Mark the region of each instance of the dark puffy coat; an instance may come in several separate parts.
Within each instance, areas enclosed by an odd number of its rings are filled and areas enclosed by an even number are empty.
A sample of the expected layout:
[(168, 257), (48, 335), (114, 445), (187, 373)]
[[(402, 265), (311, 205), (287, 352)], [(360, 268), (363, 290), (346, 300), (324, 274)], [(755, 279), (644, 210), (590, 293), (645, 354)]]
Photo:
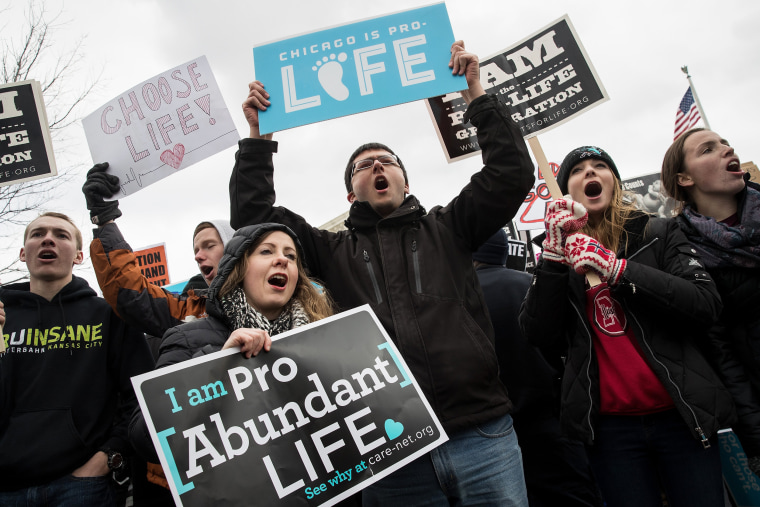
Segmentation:
[(473, 100), (464, 118), (477, 127), (484, 166), (446, 207), (433, 207), (428, 214), (414, 196), (408, 196), (399, 208), (385, 218), (380, 217), (367, 202), (353, 202), (347, 222), (348, 230), (335, 233), (311, 227), (303, 218), (285, 208), (275, 207), (272, 155), (278, 145), (270, 140), (246, 139), (241, 141), (230, 183), (231, 223), (234, 227), (268, 221), (283, 223), (295, 230), (303, 244), (307, 263), (312, 274), (323, 281), (341, 310), (369, 304), (399, 349), (435, 412), (447, 430), (469, 427), (508, 412), (510, 405), (505, 388), (499, 380), (493, 341), (493, 331), (471, 261), (471, 254), (499, 228), (513, 217), (534, 182), (534, 170), (524, 140), (503, 106), (491, 95)]
[(476, 267), (476, 272), (483, 291), (495, 332), (496, 342), (495, 346), (500, 369), (500, 378), (508, 389), (513, 406), (512, 416), (519, 436), (532, 432), (539, 433), (543, 430), (541, 422), (547, 419), (556, 419), (558, 403), (557, 395), (559, 373), (550, 365), (538, 350), (525, 339), (519, 327), (518, 316), (521, 304), (530, 286), (531, 278), (530, 274), (494, 265), (484, 265)]
[[(626, 225), (628, 249), (618, 251), (618, 256), (629, 260), (622, 281), (611, 291), (623, 307), (646, 360), (673, 400), (676, 408), (696, 439), (706, 441), (719, 429), (730, 425), (735, 417), (733, 400), (701, 352), (707, 341), (705, 330), (717, 319), (721, 306), (716, 287), (703, 267), (701, 261), (673, 220), (655, 218), (639, 213)], [(535, 271), (531, 288), (521, 310), (520, 321), (523, 332), (538, 347), (553, 348), (564, 339), (567, 356), (562, 384), (562, 405), (561, 420), (564, 430), (571, 436), (593, 444), (594, 428), (599, 409), (599, 372), (587, 319), (584, 277), (557, 263), (540, 261)]]
[[(739, 437), (745, 450), (749, 456), (760, 456), (760, 314), (757, 310), (758, 297), (760, 293), (760, 270), (735, 267), (716, 267), (707, 269), (715, 282), (723, 303), (723, 310), (718, 321), (710, 330), (711, 346), (709, 357), (713, 359), (715, 367), (724, 383), (733, 396), (737, 407), (738, 419), (733, 428)], [(675, 219), (688, 238), (694, 237), (700, 234), (680, 215)], [(740, 195), (740, 217), (746, 193)], [(760, 191), (760, 186), (748, 181), (748, 186)]]

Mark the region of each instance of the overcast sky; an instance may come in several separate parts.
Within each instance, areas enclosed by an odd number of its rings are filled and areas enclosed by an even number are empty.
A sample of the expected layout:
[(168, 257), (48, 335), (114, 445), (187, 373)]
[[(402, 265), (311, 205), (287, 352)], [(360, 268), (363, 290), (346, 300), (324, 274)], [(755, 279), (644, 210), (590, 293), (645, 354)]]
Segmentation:
[[(760, 47), (760, 2), (725, 0), (719, 3), (697, 0), (620, 2), (600, 1), (563, 1), (521, 2), (502, 0), (448, 0), (446, 4), (456, 38), (464, 39), (468, 48), (484, 58), (500, 51), (567, 14), (611, 99), (560, 127), (538, 136), (549, 161), (559, 162), (570, 149), (585, 144), (599, 145), (611, 154), (623, 178), (658, 172), (663, 154), (671, 142), (676, 109), (689, 84), (679, 67), (687, 64), (711, 127), (731, 142), (742, 161), (758, 160), (756, 126), (760, 113), (757, 97)], [(201, 55), (206, 55), (241, 137), (249, 131), (239, 106), (247, 94), (247, 83), (254, 79), (252, 48), (256, 44), (434, 3), (420, 0), (280, 0), (276, 2), (184, 0), (111, 2), (88, 0), (47, 0), (48, 11), (61, 11), (60, 20), (68, 22), (55, 35), (54, 51), (63, 51), (82, 35), (86, 37), (80, 69), (83, 81), (103, 72), (101, 82), (79, 113), (84, 116), (141, 81)], [(479, 156), (448, 165), (423, 102), (417, 102), (275, 133), (280, 149), (275, 158), (277, 202), (300, 214), (317, 226), (348, 210), (342, 170), (355, 146), (370, 141), (384, 142), (401, 156), (409, 172), (411, 190), (427, 208), (448, 202), (480, 167)], [(198, 272), (192, 256), (192, 231), (200, 220), (229, 217), (228, 183), (236, 148), (231, 148), (122, 200), (119, 226), (133, 249), (166, 242), (172, 282), (184, 280)], [(73, 183), (49, 208), (70, 214), (84, 231), (86, 244), (91, 240), (91, 227), (80, 188), (92, 163), (80, 124), (70, 129), (66, 152), (56, 156), (61, 166), (79, 165)], [(23, 19), (23, 0), (15, 1), (4, 14), (3, 39), (12, 36), (14, 21)], [(85, 247), (87, 263), (75, 272), (97, 286)], [(18, 243), (9, 255), (18, 255)]]

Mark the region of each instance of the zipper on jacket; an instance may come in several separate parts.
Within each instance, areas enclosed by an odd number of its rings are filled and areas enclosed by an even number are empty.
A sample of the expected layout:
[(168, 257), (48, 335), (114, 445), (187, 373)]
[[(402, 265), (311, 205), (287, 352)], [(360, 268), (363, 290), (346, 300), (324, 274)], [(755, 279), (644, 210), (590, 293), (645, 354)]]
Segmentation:
[(708, 439), (700, 426), (698, 426), (694, 429), (696, 430), (700, 437), (700, 441), (704, 449), (709, 449), (711, 446)]
[[(625, 259), (631, 260), (644, 250), (648, 248), (660, 239), (655, 237), (648, 243), (640, 248), (630, 256)], [(636, 285), (625, 277), (625, 274), (623, 274), (623, 279), (626, 285), (630, 287), (632, 294), (636, 294)]]
[(413, 240), (411, 246), (412, 253), (414, 274), (415, 278), (416, 290), (419, 295), (422, 291), (420, 272), (419, 267), (419, 263), (417, 251), (417, 244), (416, 240)]
[(648, 248), (653, 245), (653, 244), (659, 240), (659, 238), (655, 237), (648, 243), (644, 245), (635, 252), (630, 256), (625, 259), (630, 260), (632, 259), (644, 250)]
[(375, 294), (377, 304), (382, 304), (382, 298), (379, 286), (375, 275), (369, 255), (367, 251), (363, 249), (363, 257), (366, 264), (373, 287)]
[(700, 438), (700, 442), (704, 449), (709, 449), (711, 445), (702, 428), (696, 414), (689, 404), (685, 400), (678, 385), (674, 382), (668, 369), (657, 357), (645, 337), (643, 328), (634, 314), (630, 311), (630, 315), (636, 323), (641, 332), (641, 340), (646, 346), (654, 360), (666, 371), (668, 380), (675, 389), (683, 405), (687, 407), (693, 418), (695, 423), (695, 430)]

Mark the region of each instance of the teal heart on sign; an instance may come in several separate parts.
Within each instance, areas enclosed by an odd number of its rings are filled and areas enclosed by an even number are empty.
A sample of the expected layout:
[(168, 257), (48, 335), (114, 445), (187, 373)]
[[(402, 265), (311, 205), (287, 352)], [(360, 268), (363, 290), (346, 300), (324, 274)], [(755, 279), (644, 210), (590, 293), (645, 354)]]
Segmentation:
[(400, 436), (404, 432), (404, 427), (402, 423), (394, 421), (393, 419), (387, 419), (385, 422), (385, 429), (386, 433), (390, 440), (392, 440)]

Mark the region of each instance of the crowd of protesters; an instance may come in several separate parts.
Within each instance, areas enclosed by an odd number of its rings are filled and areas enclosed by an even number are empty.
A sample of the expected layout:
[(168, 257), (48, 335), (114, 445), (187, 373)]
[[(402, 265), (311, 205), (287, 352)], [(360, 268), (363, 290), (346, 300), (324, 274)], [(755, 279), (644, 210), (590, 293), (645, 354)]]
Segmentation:
[(410, 193), (410, 175), (398, 154), (380, 142), (361, 144), (348, 158), (343, 177), (350, 205), (345, 231), (320, 230), (291, 210), (275, 205), (273, 156), (279, 143), (259, 132), (258, 115), (272, 104), (264, 83), (253, 81), (242, 108), (251, 133), (239, 143), (229, 187), (230, 219), (202, 221), (193, 232), (193, 252), (203, 282), (177, 296), (148, 282), (115, 222), (121, 215), (115, 195), (120, 183), (103, 160), (89, 171), (82, 190), (95, 228), (90, 252), (103, 299), (72, 271), (84, 258), (81, 232), (67, 216), (49, 211), (27, 224), (19, 260), (26, 263), (30, 282), (0, 286), (0, 322), (7, 351), (0, 356), (0, 505), (123, 505), (124, 482), (132, 482), (131, 503), (137, 507), (174, 504), (129, 378), (134, 375), (234, 346), (248, 359), (271, 350), (274, 335), (362, 305), (369, 305), (400, 351), (449, 438), (443, 444), (345, 500), (345, 505), (663, 506), (720, 506), (725, 501), (717, 432), (731, 426), (742, 442), (753, 473), (760, 472), (760, 315), (752, 309), (760, 289), (760, 187), (748, 181), (729, 142), (710, 130), (694, 129), (679, 137), (664, 156), (661, 186), (680, 203), (676, 218), (657, 218), (632, 206), (622, 190), (620, 174), (609, 152), (591, 145), (569, 151), (556, 178), (564, 195), (547, 206), (541, 256), (532, 276), (506, 269), (507, 239), (503, 228), (514, 216), (536, 179), (526, 144), (503, 104), (481, 87), (479, 61), (459, 40), (451, 46), (450, 72), (466, 77), (464, 121), (476, 126), (483, 166), (448, 204), (427, 209)]

